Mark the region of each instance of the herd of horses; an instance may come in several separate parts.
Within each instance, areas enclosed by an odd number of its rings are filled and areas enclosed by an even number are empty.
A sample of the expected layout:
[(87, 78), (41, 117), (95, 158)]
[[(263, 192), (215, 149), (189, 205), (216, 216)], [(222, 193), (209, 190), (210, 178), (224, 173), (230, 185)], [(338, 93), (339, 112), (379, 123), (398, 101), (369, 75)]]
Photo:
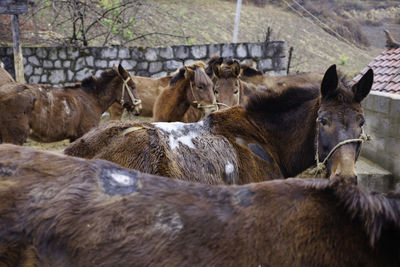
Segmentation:
[[(197, 62), (181, 67), (173, 74), (160, 78), (148, 78), (131, 75), (120, 65), (105, 71), (98, 77), (91, 76), (72, 85), (58, 88), (42, 84), (22, 84), (15, 82), (4, 69), (0, 69), (0, 140), (6, 144), (0, 144), (0, 266), (146, 266), (150, 265), (179, 266), (400, 266), (400, 193), (377, 194), (358, 187), (355, 166), (364, 138), (363, 125), (365, 121), (361, 103), (369, 93), (373, 83), (373, 70), (368, 70), (358, 82), (351, 83), (331, 65), (324, 73), (307, 73), (284, 76), (269, 76), (244, 63), (216, 56), (205, 62)], [(44, 152), (21, 146), (28, 137), (41, 142), (52, 142), (69, 138), (70, 144), (62, 153)], [(320, 162), (322, 158), (327, 179), (291, 178)], [(120, 121), (123, 109), (147, 116), (152, 116), (152, 122)], [(101, 116), (107, 109), (111, 114), (111, 121), (99, 125)]]

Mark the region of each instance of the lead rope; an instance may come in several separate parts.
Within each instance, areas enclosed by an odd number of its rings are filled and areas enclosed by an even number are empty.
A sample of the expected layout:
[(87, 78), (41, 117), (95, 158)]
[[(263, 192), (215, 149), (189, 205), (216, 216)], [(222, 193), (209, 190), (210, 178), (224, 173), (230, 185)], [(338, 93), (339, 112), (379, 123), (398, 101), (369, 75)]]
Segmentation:
[[(319, 145), (318, 138), (319, 140), (319, 126), (317, 123), (316, 146), (316, 152), (315, 157), (316, 163), (316, 167), (315, 167), (308, 172), (315, 177), (316, 177), (325, 172), (326, 172), (326, 164), (329, 159), (336, 150), (340, 147), (346, 144), (357, 142), (359, 142), (363, 143), (372, 140), (372, 137), (369, 135), (364, 133), (364, 129), (362, 127), (362, 131), (359, 138), (353, 139), (348, 139), (338, 143), (328, 154), (322, 162), (319, 161), (319, 153), (318, 149)], [(317, 118), (317, 122), (318, 124), (318, 120)]]
[(141, 104), (142, 101), (140, 99), (136, 99), (133, 95), (131, 91), (130, 89), (129, 91), (128, 83), (131, 78), (129, 77), (125, 80), (123, 80), (122, 91), (122, 93), (120, 103), (122, 105), (124, 105), (124, 101), (125, 87), (131, 100), (133, 105), (136, 106), (140, 104)]
[(194, 104), (197, 104), (197, 108), (200, 109), (205, 108), (216, 107), (217, 111), (219, 109), (218, 104), (218, 103), (215, 104), (203, 105), (198, 102), (195, 96), (192, 85), (192, 83), (190, 80), (190, 87), (192, 94), (194, 100), (193, 101)]

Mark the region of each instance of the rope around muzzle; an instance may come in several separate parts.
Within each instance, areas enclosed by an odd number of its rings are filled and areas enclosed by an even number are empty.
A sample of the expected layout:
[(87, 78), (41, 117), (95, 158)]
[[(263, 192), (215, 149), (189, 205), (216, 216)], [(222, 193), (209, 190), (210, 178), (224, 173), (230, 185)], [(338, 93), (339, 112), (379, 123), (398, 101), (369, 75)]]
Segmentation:
[(128, 85), (128, 83), (131, 78), (129, 77), (125, 80), (123, 80), (122, 91), (120, 103), (123, 106), (125, 102), (124, 100), (125, 88), (131, 100), (133, 105), (136, 106), (140, 104), (141, 104), (142, 101), (140, 99), (136, 99), (133, 95), (133, 94), (130, 89)]
[(316, 167), (312, 168), (311, 170), (307, 169), (305, 172), (308, 174), (312, 175), (314, 177), (319, 177), (323, 175), (323, 177), (325, 177), (327, 173), (327, 169), (326, 164), (329, 159), (338, 148), (346, 144), (360, 142), (361, 144), (368, 141), (372, 140), (372, 137), (369, 135), (364, 133), (364, 129), (362, 127), (362, 131), (359, 137), (359, 138), (345, 140), (335, 145), (322, 162), (320, 162), (319, 155), (319, 141), (318, 143), (319, 135), (319, 126), (317, 126), (316, 145), (316, 152), (315, 157), (316, 163)]
[(192, 95), (194, 100), (193, 101), (194, 104), (197, 104), (197, 108), (199, 109), (210, 108), (215, 107), (218, 112), (219, 108), (218, 104), (221, 104), (219, 103), (215, 103), (207, 105), (204, 105), (200, 103), (197, 100), (195, 96), (191, 80), (190, 83), (190, 87)]

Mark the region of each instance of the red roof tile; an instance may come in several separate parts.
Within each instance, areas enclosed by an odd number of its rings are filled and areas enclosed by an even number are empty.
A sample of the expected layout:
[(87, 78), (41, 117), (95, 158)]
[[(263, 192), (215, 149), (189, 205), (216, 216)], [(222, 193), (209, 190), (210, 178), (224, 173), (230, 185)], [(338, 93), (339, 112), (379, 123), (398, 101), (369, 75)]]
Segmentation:
[(400, 94), (400, 47), (395, 49), (387, 49), (385, 50), (371, 62), (369, 63), (367, 67), (362, 70), (353, 80), (355, 82), (359, 80), (362, 76), (368, 69), (372, 68), (374, 72), (374, 83), (372, 87), (372, 91), (377, 91), (396, 94)]

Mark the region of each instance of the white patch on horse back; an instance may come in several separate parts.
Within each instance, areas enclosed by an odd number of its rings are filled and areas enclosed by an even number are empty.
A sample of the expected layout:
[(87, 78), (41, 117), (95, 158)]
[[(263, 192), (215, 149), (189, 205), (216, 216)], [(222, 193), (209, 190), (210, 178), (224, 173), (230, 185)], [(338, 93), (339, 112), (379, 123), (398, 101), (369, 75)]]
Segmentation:
[(125, 186), (132, 185), (133, 183), (132, 179), (130, 177), (120, 173), (111, 173), (111, 178), (112, 176), (113, 180), (120, 184), (125, 185)]
[(38, 88), (40, 92), (43, 92), (43, 88), (39, 86)]
[(172, 123), (162, 122), (153, 123), (154, 126), (168, 134), (169, 147), (173, 150), (180, 146), (180, 144), (184, 144), (190, 148), (194, 149), (196, 148), (192, 140), (200, 135), (200, 131), (204, 125), (203, 121), (195, 123), (191, 123), (173, 122)]
[(67, 99), (63, 99), (63, 101), (62, 101), (64, 105), (66, 114), (69, 115), (70, 113), (70, 109), (68, 104), (66, 100)]
[(232, 173), (234, 170), (234, 166), (231, 162), (227, 162), (225, 166), (225, 173), (228, 174)]

